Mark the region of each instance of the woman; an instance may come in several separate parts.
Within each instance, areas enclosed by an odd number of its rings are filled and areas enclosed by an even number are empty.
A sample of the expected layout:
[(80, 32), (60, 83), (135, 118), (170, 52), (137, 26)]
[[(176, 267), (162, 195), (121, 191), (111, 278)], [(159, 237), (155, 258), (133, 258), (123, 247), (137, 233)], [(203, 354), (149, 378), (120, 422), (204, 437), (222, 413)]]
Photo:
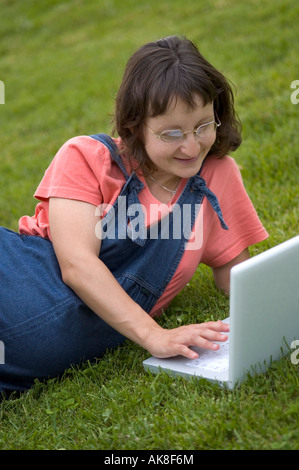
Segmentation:
[(115, 129), (120, 137), (114, 139), (103, 134), (75, 137), (64, 144), (51, 163), (34, 195), (39, 201), (33, 217), (20, 218), (19, 234), (0, 228), (1, 275), (1, 292), (0, 339), (5, 346), (5, 364), (0, 366), (0, 390), (26, 390), (36, 379), (57, 376), (72, 364), (100, 357), (106, 349), (115, 347), (129, 338), (157, 357), (168, 357), (181, 354), (191, 359), (198, 357), (188, 346), (194, 345), (215, 350), (219, 347), (215, 342), (227, 340), (228, 326), (220, 321), (184, 326), (170, 330), (163, 329), (153, 319), (188, 282), (201, 262), (211, 266), (218, 287), (229, 293), (229, 275), (231, 267), (249, 257), (248, 246), (265, 239), (267, 235), (245, 191), (236, 163), (227, 153), (236, 149), (241, 143), (238, 121), (234, 111), (232, 91), (223, 75), (202, 57), (195, 45), (185, 38), (173, 36), (144, 45), (129, 60), (116, 100)]

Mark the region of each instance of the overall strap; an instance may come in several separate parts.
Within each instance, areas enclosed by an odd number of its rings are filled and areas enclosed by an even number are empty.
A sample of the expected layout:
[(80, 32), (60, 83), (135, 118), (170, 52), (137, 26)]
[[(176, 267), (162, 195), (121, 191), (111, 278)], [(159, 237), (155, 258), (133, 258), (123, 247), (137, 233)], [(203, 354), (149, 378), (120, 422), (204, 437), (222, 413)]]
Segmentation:
[[(124, 166), (117, 146), (113, 140), (109, 135), (102, 133), (94, 135), (90, 135), (90, 137), (100, 142), (107, 147), (110, 152), (112, 158), (119, 167), (125, 176), (126, 182), (122, 189), (120, 196), (125, 196), (125, 200), (127, 199), (128, 208), (129, 207), (137, 207), (140, 203), (138, 196), (139, 191), (144, 187), (144, 184), (140, 181), (135, 172), (134, 172), (129, 176)], [(131, 240), (138, 244), (143, 246), (146, 240), (139, 237), (135, 238), (134, 235)], [(127, 223), (130, 222), (131, 223), (134, 218), (134, 213), (128, 211), (127, 216)], [(120, 200), (121, 205), (123, 205), (124, 201), (123, 197), (119, 197), (115, 203), (118, 204)], [(109, 211), (106, 215), (106, 220), (109, 220)], [(143, 219), (143, 214), (141, 211), (141, 216)]]
[(121, 158), (119, 152), (118, 147), (110, 136), (104, 133), (98, 133), (100, 134), (90, 135), (90, 137), (100, 142), (107, 147), (110, 152), (112, 158), (118, 165), (122, 171), (127, 181), (130, 178), (124, 166)]
[(191, 181), (191, 186), (192, 190), (198, 190), (202, 192), (206, 197), (217, 215), (220, 222), (221, 226), (224, 230), (228, 230), (228, 227), (223, 218), (222, 212), (217, 198), (215, 194), (208, 188), (206, 182), (202, 177), (197, 174), (191, 178), (192, 182)]

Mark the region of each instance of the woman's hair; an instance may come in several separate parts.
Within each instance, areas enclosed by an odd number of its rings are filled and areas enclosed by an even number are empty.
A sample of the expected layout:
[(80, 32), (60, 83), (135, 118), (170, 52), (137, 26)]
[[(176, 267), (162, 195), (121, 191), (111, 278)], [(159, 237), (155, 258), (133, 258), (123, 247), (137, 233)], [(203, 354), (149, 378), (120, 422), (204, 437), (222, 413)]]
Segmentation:
[(125, 156), (138, 162), (138, 166), (146, 173), (150, 173), (155, 168), (145, 151), (143, 140), (143, 134), (144, 124), (147, 117), (154, 117), (165, 113), (173, 98), (180, 98), (193, 109), (196, 105), (194, 99), (195, 95), (200, 95), (205, 103), (214, 103), (214, 109), (222, 125), (217, 128), (216, 140), (209, 152), (222, 157), (230, 151), (237, 149), (241, 143), (240, 123), (234, 109), (234, 99), (232, 90), (226, 78), (208, 62), (200, 53), (195, 45), (185, 37), (171, 36), (145, 45), (135, 52), (128, 62), (124, 73), (123, 80), (117, 95), (114, 120), (115, 124), (114, 133), (116, 130), (122, 141), (122, 152)]

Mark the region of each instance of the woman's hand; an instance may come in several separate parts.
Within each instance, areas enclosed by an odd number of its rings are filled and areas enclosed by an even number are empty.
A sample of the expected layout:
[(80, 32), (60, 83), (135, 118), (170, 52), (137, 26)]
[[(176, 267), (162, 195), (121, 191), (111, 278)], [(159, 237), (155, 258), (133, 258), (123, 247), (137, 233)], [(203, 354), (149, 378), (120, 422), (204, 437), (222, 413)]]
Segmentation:
[(211, 321), (206, 323), (183, 326), (170, 330), (159, 328), (149, 336), (143, 346), (155, 357), (162, 358), (172, 357), (178, 355), (182, 355), (190, 359), (196, 359), (199, 355), (191, 350), (189, 346), (196, 346), (207, 349), (214, 350), (218, 350), (220, 346), (213, 341), (219, 342), (228, 340), (229, 325), (220, 321), (215, 322)]

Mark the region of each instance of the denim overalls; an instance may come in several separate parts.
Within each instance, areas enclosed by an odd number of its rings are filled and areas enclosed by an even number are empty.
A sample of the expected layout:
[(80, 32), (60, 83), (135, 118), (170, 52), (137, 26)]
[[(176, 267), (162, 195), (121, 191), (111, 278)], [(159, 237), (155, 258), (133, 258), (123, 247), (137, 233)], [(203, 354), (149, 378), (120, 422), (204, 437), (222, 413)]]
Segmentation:
[[(61, 274), (51, 241), (35, 236), (21, 235), (0, 226), (0, 339), (4, 356), (4, 364), (0, 363), (0, 391), (25, 390), (31, 387), (37, 377), (40, 380), (60, 375), (72, 364), (79, 364), (87, 360), (91, 361), (103, 355), (107, 349), (115, 348), (123, 342), (125, 338), (92, 312), (61, 279)], [(113, 159), (123, 172), (126, 180), (119, 197), (102, 219), (103, 231), (100, 258), (107, 266), (120, 284), (133, 300), (149, 313), (171, 279), (181, 259), (203, 197), (207, 197), (218, 216), (222, 227), (226, 229), (216, 196), (208, 189), (204, 180), (198, 174), (189, 179), (177, 202), (181, 208), (185, 203), (191, 208), (187, 226), (183, 217), (179, 218), (181, 236), (177, 236), (174, 225), (175, 210), (171, 212), (167, 221), (167, 237), (163, 236), (164, 227), (161, 220), (156, 228), (158, 236), (153, 237), (142, 221), (142, 211), (138, 196), (143, 184), (134, 172), (129, 176), (124, 167), (116, 146), (111, 138), (104, 134), (90, 136), (107, 146)], [(136, 213), (138, 217), (138, 224), (136, 227)]]

